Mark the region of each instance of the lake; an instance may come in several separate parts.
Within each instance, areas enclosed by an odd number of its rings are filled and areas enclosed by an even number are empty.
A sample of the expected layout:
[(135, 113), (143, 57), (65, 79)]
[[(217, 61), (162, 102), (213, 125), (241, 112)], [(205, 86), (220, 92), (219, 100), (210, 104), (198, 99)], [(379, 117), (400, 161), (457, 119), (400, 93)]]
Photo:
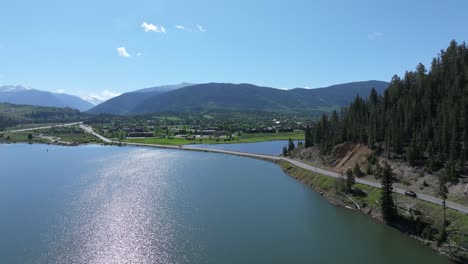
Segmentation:
[[(288, 140), (279, 140), (277, 141), (269, 141), (249, 143), (243, 143), (221, 144), (195, 144), (185, 145), (190, 147), (199, 148), (219, 149), (223, 150), (234, 151), (249, 153), (259, 154), (274, 155), (278, 155), (282, 154), (283, 147), (288, 145)], [(297, 147), (298, 141), (293, 141)]]
[(74, 147), (16, 144), (0, 146), (0, 262), (12, 264), (19, 263), (243, 263), (423, 263), (449, 263), (446, 259), (411, 239), (354, 211), (333, 206), (318, 194), (282, 172), (278, 166), (270, 162), (221, 154), (137, 147), (106, 147), (93, 145)]

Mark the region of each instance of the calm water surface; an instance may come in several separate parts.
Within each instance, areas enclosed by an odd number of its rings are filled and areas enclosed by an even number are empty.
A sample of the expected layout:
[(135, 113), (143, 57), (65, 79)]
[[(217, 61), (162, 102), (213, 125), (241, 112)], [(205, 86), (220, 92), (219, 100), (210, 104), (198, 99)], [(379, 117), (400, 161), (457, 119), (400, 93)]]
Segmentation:
[[(187, 146), (198, 148), (206, 148), (217, 149), (242, 152), (258, 154), (277, 155), (282, 154), (282, 150), (284, 146), (287, 146), (288, 142), (287, 140), (280, 140), (276, 141), (270, 141), (250, 143), (221, 144), (192, 144)], [(294, 141), (297, 147), (298, 141)]]
[(129, 147), (110, 147), (92, 146), (66, 147), (16, 144), (12, 145), (0, 145), (0, 263), (21, 263), (272, 263), (448, 263), (445, 259), (414, 241), (385, 226), (377, 224), (368, 218), (352, 211), (335, 207), (305, 186), (287, 176), (274, 163), (227, 155)]

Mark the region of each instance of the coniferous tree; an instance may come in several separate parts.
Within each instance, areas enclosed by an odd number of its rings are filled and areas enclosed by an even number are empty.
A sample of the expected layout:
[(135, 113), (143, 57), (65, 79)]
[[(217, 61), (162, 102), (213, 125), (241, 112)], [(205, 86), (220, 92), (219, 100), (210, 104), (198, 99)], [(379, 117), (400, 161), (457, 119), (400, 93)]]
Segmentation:
[(382, 214), (385, 221), (388, 222), (392, 221), (397, 214), (397, 210), (393, 198), (393, 173), (389, 164), (385, 162), (383, 170), (381, 184), (381, 204)]
[(377, 162), (375, 167), (374, 176), (378, 178), (380, 178), (382, 176), (382, 172), (383, 170), (379, 163)]
[(288, 152), (290, 152), (295, 149), (295, 145), (292, 139), (290, 138), (289, 137), (288, 146)]
[(407, 71), (403, 77), (393, 76), (388, 88), (381, 96), (373, 89), (368, 97), (364, 99), (358, 95), (350, 105), (342, 108), (340, 114), (334, 112), (329, 115), (323, 114), (319, 121), (313, 128), (313, 142), (319, 145), (321, 154), (329, 154), (337, 144), (349, 141), (368, 145), (370, 149), (383, 142), (388, 158), (405, 158), (412, 165), (425, 164), (433, 172), (439, 171), (444, 164), (448, 165), (449, 180), (455, 180), (462, 172), (466, 172), (466, 164), (468, 157), (468, 48), (464, 42), (460, 45), (453, 40), (447, 49), (441, 52), (438, 57), (433, 59), (429, 71), (423, 64), (418, 64), (415, 71)]
[(313, 146), (313, 137), (312, 130), (310, 126), (307, 126), (305, 132), (305, 148), (308, 148)]
[(288, 150), (286, 146), (283, 146), (282, 152), (283, 154), (283, 156), (287, 156), (288, 154)]
[(447, 233), (446, 228), (447, 224), (446, 211), (446, 202), (448, 191), (447, 187), (446, 186), (447, 177), (445, 175), (441, 174), (440, 176), (439, 174), (439, 194), (442, 198), (443, 214), (443, 219), (441, 228), (439, 234), (438, 243), (439, 245), (447, 239)]
[(352, 190), (352, 187), (355, 183), (355, 178), (351, 169), (348, 169), (346, 172), (346, 185), (348, 192)]
[(356, 177), (360, 178), (360, 177), (364, 176), (358, 163), (356, 162), (353, 168), (353, 173)]

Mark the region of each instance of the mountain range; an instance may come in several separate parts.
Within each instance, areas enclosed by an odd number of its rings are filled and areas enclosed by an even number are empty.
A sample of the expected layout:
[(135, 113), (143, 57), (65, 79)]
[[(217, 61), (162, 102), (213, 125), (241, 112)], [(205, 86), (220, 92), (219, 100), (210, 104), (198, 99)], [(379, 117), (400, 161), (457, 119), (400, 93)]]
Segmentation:
[(89, 113), (96, 114), (110, 114), (119, 115), (132, 114), (133, 109), (139, 105), (144, 101), (149, 98), (174, 90), (182, 88), (193, 85), (189, 83), (183, 83), (179, 84), (173, 85), (168, 85), (146, 88), (122, 94), (121, 95), (110, 99), (104, 102), (89, 110)]
[(90, 109), (95, 106), (87, 101), (77, 96), (61, 93), (56, 93), (28, 88), (20, 86), (0, 86), (0, 102), (21, 105), (43, 106), (52, 107), (67, 107), (77, 109), (81, 111), (85, 111)]
[(258, 86), (249, 84), (215, 83), (194, 84), (190, 83), (184, 83), (146, 88), (126, 93), (103, 102), (81, 98), (77, 96), (61, 93), (56, 93), (17, 86), (0, 86), (0, 102), (22, 105), (57, 107), (67, 107), (94, 114), (137, 115), (164, 112), (177, 112), (181, 113), (189, 112), (224, 111), (257, 111), (287, 113), (318, 113), (349, 104), (357, 94), (367, 96), (372, 88), (376, 89), (378, 93), (382, 93), (390, 84), (382, 81), (364, 81), (340, 84), (327, 87), (313, 89), (297, 88), (289, 90)]
[(149, 88), (123, 94), (113, 98), (89, 110), (90, 114), (113, 114), (120, 115), (147, 114), (161, 112), (193, 112), (216, 111), (260, 111), (284, 113), (320, 112), (349, 104), (357, 94), (367, 97), (373, 87), (381, 94), (389, 86), (387, 82), (373, 80), (369, 81), (347, 83), (321, 88), (311, 89), (299, 88), (287, 90), (246, 84), (216, 83), (194, 84), (183, 83), (178, 85), (173, 85)]

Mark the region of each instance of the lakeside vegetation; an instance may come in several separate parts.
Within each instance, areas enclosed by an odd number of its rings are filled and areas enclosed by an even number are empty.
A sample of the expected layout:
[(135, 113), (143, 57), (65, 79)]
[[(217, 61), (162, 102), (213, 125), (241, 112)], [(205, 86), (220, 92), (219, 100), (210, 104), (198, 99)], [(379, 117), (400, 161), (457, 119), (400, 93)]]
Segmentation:
[[(397, 221), (393, 222), (392, 226), (409, 235), (419, 237), (425, 244), (435, 248), (441, 249), (455, 259), (466, 259), (468, 256), (468, 252), (463, 249), (468, 247), (468, 215), (449, 209), (446, 210), (446, 220), (448, 224), (445, 230), (448, 232), (450, 240), (442, 244), (439, 240), (439, 235), (442, 224), (444, 220), (444, 210), (441, 206), (403, 195), (393, 193), (394, 198), (398, 215)], [(352, 185), (353, 191), (349, 191), (345, 179), (336, 179), (303, 169), (283, 161), (277, 162), (285, 172), (316, 191), (321, 193), (329, 200), (333, 203), (348, 207), (355, 208), (355, 201), (359, 206), (361, 212), (374, 218), (380, 221), (383, 221), (381, 201), (382, 189), (356, 183)]]
[(89, 116), (75, 109), (68, 108), (48, 107), (24, 105), (18, 105), (6, 103), (0, 103), (0, 131), (16, 128), (18, 126), (34, 127), (34, 126), (46, 124), (48, 125), (53, 124), (74, 122), (86, 120)]
[[(466, 183), (468, 148), (468, 48), (465, 43), (459, 45), (453, 40), (447, 50), (442, 50), (439, 56), (432, 61), (431, 70), (427, 71), (424, 65), (419, 64), (415, 72), (406, 72), (404, 78), (394, 75), (389, 87), (381, 97), (374, 89), (368, 98), (364, 99), (358, 95), (348, 107), (344, 107), (340, 112), (334, 111), (330, 114), (323, 114), (318, 122), (305, 129), (305, 149), (319, 148), (317, 154), (322, 160), (329, 159), (332, 167), (341, 162), (340, 167), (346, 169), (346, 178), (330, 181), (287, 164), (281, 164), (284, 170), (303, 182), (324, 192), (334, 189), (334, 195), (329, 194), (328, 198), (346, 204), (345, 197), (361, 205), (367, 213), (402, 231), (424, 240), (433, 247), (457, 260), (466, 261), (468, 257), (468, 216), (446, 208), (446, 200), (452, 196), (449, 191), (458, 193), (458, 199), (466, 198), (466, 189), (461, 189)], [(418, 195), (412, 191), (406, 191), (406, 196), (393, 193), (393, 186), (397, 181), (392, 170), (396, 169), (404, 175), (406, 166), (412, 171), (419, 170), (419, 177), (425, 179), (419, 189), (431, 188), (431, 195), (442, 198), (442, 207), (412, 198)], [(378, 189), (356, 183), (355, 178), (360, 178), (366, 175), (372, 175), (381, 182), (382, 188)], [(284, 147), (283, 154), (302, 159), (307, 150), (292, 152)], [(409, 184), (418, 180), (399, 175), (399, 182)], [(360, 149), (366, 149), (366, 156), (352, 157)], [(437, 177), (435, 181), (426, 182), (425, 174)], [(354, 169), (350, 164), (344, 165), (350, 159), (354, 159)], [(359, 163), (366, 165), (364, 173), (361, 169)]]
[(88, 133), (86, 133), (78, 126), (67, 126), (65, 127), (55, 127), (44, 129), (39, 129), (31, 131), (17, 132), (9, 132), (7, 131), (1, 134), (0, 135), (0, 143), (17, 143), (21, 142), (28, 143), (37, 143), (73, 145), (85, 144), (94, 143), (103, 143), (98, 138)]

